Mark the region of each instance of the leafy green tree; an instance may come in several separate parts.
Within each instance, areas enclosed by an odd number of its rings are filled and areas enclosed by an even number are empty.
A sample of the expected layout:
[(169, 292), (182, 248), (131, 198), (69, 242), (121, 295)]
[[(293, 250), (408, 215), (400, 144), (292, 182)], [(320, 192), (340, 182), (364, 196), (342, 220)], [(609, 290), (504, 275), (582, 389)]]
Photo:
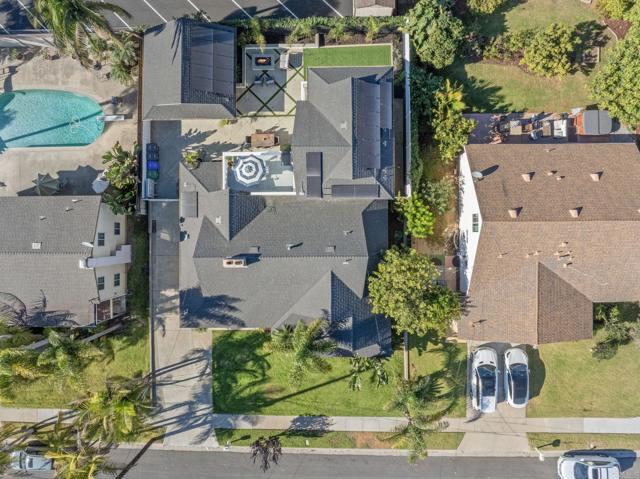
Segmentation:
[(362, 357), (356, 355), (350, 359), (350, 371), (349, 386), (352, 391), (359, 391), (362, 387), (362, 378), (365, 373), (370, 373), (369, 381), (377, 387), (388, 384), (388, 375), (383, 360), (379, 357)]
[(427, 181), (424, 185), (422, 194), (424, 198), (424, 202), (428, 205), (431, 210), (441, 215), (445, 214), (449, 209), (450, 204), (455, 192), (456, 186), (454, 180), (450, 177), (444, 177), (436, 181)]
[(421, 68), (412, 65), (410, 73), (410, 82), (411, 94), (412, 112), (418, 113), (420, 119), (430, 119), (433, 110), (435, 105), (435, 93), (442, 88), (443, 82), (442, 77), (434, 75)]
[(629, 320), (625, 320), (618, 306), (602, 305), (596, 306), (596, 321), (604, 323), (603, 332), (603, 338), (596, 342), (592, 350), (592, 356), (599, 360), (610, 359), (616, 355), (619, 346), (629, 343), (634, 336), (640, 329), (640, 318), (634, 317)]
[(132, 215), (135, 209), (136, 190), (122, 191), (114, 188), (110, 188), (104, 193), (103, 198), (104, 202), (108, 205), (113, 213), (117, 215), (121, 214), (124, 215)]
[(640, 23), (640, 2), (636, 2), (625, 12), (624, 19), (630, 22), (636, 26)]
[(574, 27), (561, 23), (554, 23), (536, 33), (529, 44), (525, 47), (523, 59), (521, 61), (531, 72), (548, 77), (559, 76), (563, 76), (570, 72), (572, 65), (572, 57), (581, 40)]
[(294, 386), (299, 387), (303, 379), (309, 371), (328, 372), (332, 367), (325, 357), (336, 349), (336, 344), (327, 337), (327, 321), (323, 319), (317, 319), (307, 325), (301, 320), (296, 324), (295, 328), (290, 325), (286, 325), (272, 332), (270, 346), (272, 350), (285, 353), (290, 359), (289, 379)]
[(90, 343), (79, 340), (73, 336), (64, 334), (54, 330), (50, 330), (47, 336), (49, 342), (45, 348), (39, 355), (37, 361), (37, 365), (45, 370), (49, 370), (57, 374), (63, 374), (71, 379), (77, 378), (80, 372), (94, 359), (102, 355), (99, 349)]
[(137, 175), (137, 167), (139, 148), (136, 143), (131, 151), (124, 149), (118, 141), (112, 148), (102, 156), (104, 165), (106, 165), (105, 176), (111, 185), (120, 190), (128, 190), (136, 187), (138, 182)]
[(634, 0), (597, 0), (596, 7), (599, 12), (604, 16), (611, 19), (621, 19), (625, 18), (628, 11), (635, 4)]
[(499, 8), (504, 4), (506, 0), (467, 0), (467, 4), (470, 9), (473, 13), (487, 14), (491, 14)]
[(395, 201), (394, 206), (405, 218), (407, 223), (407, 230), (414, 238), (426, 238), (433, 234), (434, 221), (434, 217), (428, 206), (424, 202), (417, 194), (407, 197), (398, 196)]
[(435, 107), (433, 112), (432, 127), (434, 131), (433, 138), (441, 157), (444, 162), (449, 162), (454, 160), (468, 141), (469, 136), (475, 127), (476, 124), (474, 120), (464, 118), (463, 111), (466, 106), (463, 100), (462, 86), (452, 85), (448, 79), (444, 83), (444, 87), (435, 94)]
[(397, 431), (388, 438), (396, 441), (399, 446), (407, 448), (409, 452), (408, 458), (409, 462), (426, 457), (427, 453), (429, 435), (444, 430), (448, 424), (442, 420), (445, 411), (429, 413), (433, 408), (433, 403), (437, 402), (442, 393), (442, 387), (438, 380), (430, 376), (421, 376), (413, 380), (398, 380), (394, 396), (385, 406), (385, 410), (389, 411), (400, 410), (407, 423), (396, 430)]
[[(113, 12), (126, 17), (131, 17), (125, 9), (114, 4), (98, 1), (72, 0), (34, 0), (34, 6), (35, 12), (34, 23), (41, 19), (53, 35), (54, 44), (61, 52), (73, 55), (85, 66), (91, 66), (89, 38), (95, 35), (101, 38), (119, 42), (118, 36), (114, 33), (102, 12)], [(36, 23), (37, 28), (42, 27)]]
[(369, 294), (373, 313), (382, 314), (393, 320), (394, 328), (399, 331), (422, 336), (432, 330), (443, 336), (452, 323), (460, 315), (460, 301), (456, 294), (448, 288), (439, 285), (435, 282), (440, 276), (439, 270), (427, 256), (418, 253), (412, 249), (401, 249), (394, 247), (386, 251), (383, 260), (369, 278)]
[(85, 441), (96, 440), (108, 444), (135, 439), (143, 430), (151, 410), (150, 395), (150, 381), (146, 378), (125, 378), (113, 377), (106, 380), (106, 389), (91, 394), (73, 404), (73, 408), (77, 410), (75, 425)]
[(417, 54), (422, 61), (431, 65), (437, 69), (441, 69), (453, 63), (457, 50), (464, 37), (464, 27), (462, 21), (455, 17), (447, 7), (448, 3), (442, 0), (419, 0), (406, 16), (406, 22), (405, 31), (410, 35)]
[(618, 42), (612, 49), (605, 63), (592, 78), (589, 87), (593, 96), (598, 102), (600, 107), (609, 111), (611, 115), (633, 128), (640, 123), (640, 79), (640, 27), (633, 27), (622, 41)]

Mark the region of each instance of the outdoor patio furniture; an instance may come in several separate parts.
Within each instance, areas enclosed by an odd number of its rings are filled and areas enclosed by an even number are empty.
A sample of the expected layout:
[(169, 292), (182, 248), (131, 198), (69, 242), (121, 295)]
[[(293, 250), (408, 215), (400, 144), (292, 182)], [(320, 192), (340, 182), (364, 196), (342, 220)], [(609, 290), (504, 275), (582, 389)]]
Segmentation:
[(276, 145), (276, 137), (274, 133), (255, 133), (251, 135), (251, 139), (250, 143), (252, 147), (256, 148), (265, 147), (272, 147)]
[(279, 68), (284, 70), (288, 69), (289, 59), (289, 53), (287, 49), (280, 54), (279, 63)]
[(264, 74), (263, 77), (264, 80), (263, 85), (272, 85), (276, 82), (275, 81), (269, 74)]
[(264, 79), (262, 74), (256, 74), (255, 77), (254, 81), (254, 85), (264, 85)]

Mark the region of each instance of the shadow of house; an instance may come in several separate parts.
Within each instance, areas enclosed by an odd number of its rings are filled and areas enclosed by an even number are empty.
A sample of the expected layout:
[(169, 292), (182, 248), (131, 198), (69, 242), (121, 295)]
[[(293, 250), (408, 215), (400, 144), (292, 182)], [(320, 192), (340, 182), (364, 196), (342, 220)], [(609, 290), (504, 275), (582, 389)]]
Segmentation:
[(539, 396), (546, 378), (546, 368), (544, 363), (541, 358), (539, 349), (527, 345), (526, 350), (529, 359), (530, 381), (530, 387), (529, 398), (533, 398)]
[[(97, 170), (91, 166), (80, 166), (74, 170), (58, 170), (54, 175), (59, 180), (60, 188), (57, 196), (75, 196), (98, 195), (92, 188), (92, 183), (97, 177), (102, 170)], [(16, 194), (19, 196), (38, 196), (34, 186), (20, 191)]]

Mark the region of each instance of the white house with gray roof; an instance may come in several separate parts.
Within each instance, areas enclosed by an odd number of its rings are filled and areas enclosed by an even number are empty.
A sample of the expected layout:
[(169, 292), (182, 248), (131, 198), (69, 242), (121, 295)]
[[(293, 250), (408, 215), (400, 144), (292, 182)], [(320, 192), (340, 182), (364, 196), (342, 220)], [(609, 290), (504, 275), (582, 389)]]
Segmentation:
[(112, 213), (99, 196), (72, 196), (28, 197), (0, 197), (0, 270), (4, 272), (0, 277), (0, 314), (28, 326), (90, 326), (126, 313), (127, 266), (131, 261), (131, 246), (126, 243), (126, 217)]

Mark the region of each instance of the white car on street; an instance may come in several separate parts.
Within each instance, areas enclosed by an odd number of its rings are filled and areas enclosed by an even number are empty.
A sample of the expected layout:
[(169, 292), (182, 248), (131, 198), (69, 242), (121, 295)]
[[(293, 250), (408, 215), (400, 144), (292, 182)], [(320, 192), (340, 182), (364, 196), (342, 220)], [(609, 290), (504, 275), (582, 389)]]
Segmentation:
[(504, 354), (505, 369), (504, 376), (504, 383), (506, 400), (509, 405), (515, 408), (523, 408), (527, 406), (529, 395), (529, 372), (528, 357), (525, 351), (519, 348), (510, 348)]
[(471, 391), (473, 408), (484, 413), (490, 413), (496, 410), (498, 391), (498, 356), (494, 349), (486, 347), (481, 347), (474, 351), (472, 357), (472, 366)]
[(562, 479), (619, 479), (621, 473), (619, 461), (615, 458), (604, 454), (598, 454), (588, 453), (583, 455), (568, 453), (558, 458), (558, 476)]

